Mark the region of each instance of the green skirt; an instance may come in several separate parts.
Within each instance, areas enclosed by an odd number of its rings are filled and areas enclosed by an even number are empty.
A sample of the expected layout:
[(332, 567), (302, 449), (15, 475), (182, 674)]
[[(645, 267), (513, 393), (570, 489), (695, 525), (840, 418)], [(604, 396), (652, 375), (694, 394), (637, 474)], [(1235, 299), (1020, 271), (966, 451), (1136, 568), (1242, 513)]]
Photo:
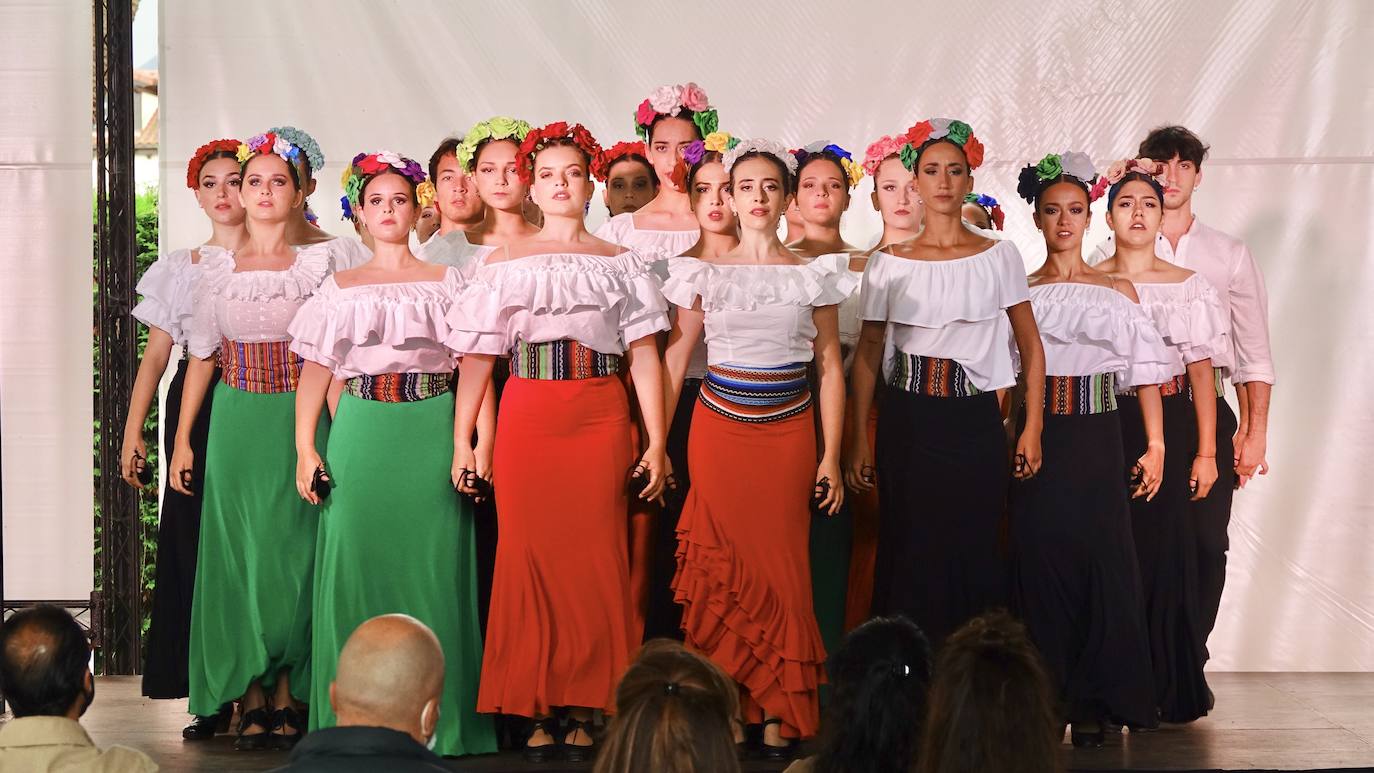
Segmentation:
[[(260, 394), (246, 392), (221, 383), (216, 386), (208, 439), (201, 529), (192, 610), (189, 659), (189, 710), (196, 715), (214, 715), (223, 703), (239, 698), (256, 679), (270, 695), (281, 672), (289, 674), (291, 693), (298, 701), (309, 698), (310, 676), (312, 585), (319, 513), (299, 497), (295, 484), (295, 392)], [(323, 453), (329, 418), (322, 416), (316, 440)]]
[(492, 720), (475, 712), (482, 646), (477, 614), (473, 507), (452, 488), (450, 473), (453, 450), (454, 398), (448, 393), (418, 402), (388, 403), (342, 395), (332, 428), (326, 465), (335, 484), (321, 514), (315, 572), (315, 588), (311, 730), (332, 726), (337, 722), (328, 698), (341, 649), (354, 628), (373, 616), (391, 613), (409, 614), (433, 629), (444, 651), (446, 670), (434, 751), (451, 756), (497, 751)]

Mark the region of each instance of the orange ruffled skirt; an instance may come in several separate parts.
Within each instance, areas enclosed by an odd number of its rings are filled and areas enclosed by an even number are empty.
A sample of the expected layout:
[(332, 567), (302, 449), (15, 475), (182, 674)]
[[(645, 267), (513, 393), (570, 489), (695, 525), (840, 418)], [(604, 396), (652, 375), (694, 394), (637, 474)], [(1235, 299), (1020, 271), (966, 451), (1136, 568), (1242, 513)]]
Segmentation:
[(816, 446), (812, 408), (780, 421), (758, 424), (740, 422), (699, 406), (693, 416), (687, 452), (693, 479), (678, 526), (677, 571), (673, 581), (674, 598), (684, 607), (683, 628), (687, 645), (710, 657), (741, 685), (745, 720), (758, 723), (765, 715), (781, 717), (783, 736), (808, 738), (817, 734), (819, 722), (818, 685), (824, 681), (825, 651), (814, 614), (808, 550), (810, 507), (816, 468)]
[(626, 390), (617, 376), (578, 380), (537, 380), (512, 377), (503, 392), (493, 464), (493, 481), (500, 522), (490, 611), (477, 711), (536, 717), (562, 705), (613, 710), (614, 688), (629, 663), (636, 640), (628, 564), (626, 475), (634, 460)]

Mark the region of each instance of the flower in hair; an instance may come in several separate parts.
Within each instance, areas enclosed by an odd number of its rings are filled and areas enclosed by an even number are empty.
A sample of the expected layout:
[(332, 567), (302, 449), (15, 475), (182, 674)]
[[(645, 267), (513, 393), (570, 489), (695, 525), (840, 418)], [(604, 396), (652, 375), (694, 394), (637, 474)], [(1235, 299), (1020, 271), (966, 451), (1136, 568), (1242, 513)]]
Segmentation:
[(864, 160), (862, 165), (868, 176), (875, 176), (878, 169), (884, 160), (899, 153), (906, 141), (905, 137), (883, 136), (869, 145), (865, 152)]
[(522, 182), (528, 185), (532, 182), (535, 155), (541, 150), (545, 148), (550, 140), (563, 138), (571, 140), (589, 159), (588, 173), (597, 179), (602, 179), (596, 173), (605, 166), (602, 158), (604, 151), (591, 133), (581, 123), (572, 125), (559, 121), (529, 131), (522, 142), (516, 156), (517, 172)]
[(1046, 184), (1064, 177), (1073, 178), (1089, 188), (1089, 200), (1094, 202), (1100, 195), (1096, 183), (1098, 179), (1095, 168), (1091, 160), (1086, 154), (1075, 151), (1066, 151), (1058, 154), (1048, 154), (1035, 164), (1028, 165), (1022, 169), (1018, 178), (1017, 194), (1029, 203), (1033, 203)]
[(429, 207), (434, 203), (437, 193), (435, 187), (431, 181), (425, 180), (417, 185), (416, 190), (416, 201), (421, 208)]
[[(416, 185), (416, 200), (422, 207), (432, 203), (434, 190), (432, 185), (426, 182), (424, 169), (415, 161), (392, 151), (383, 150), (372, 154), (360, 153), (355, 156), (346, 170), (341, 181), (344, 195), (341, 199), (344, 220), (352, 220), (368, 177), (378, 174), (390, 167)], [(421, 203), (421, 189), (422, 184), (428, 186), (429, 203)]]
[(1151, 178), (1162, 184), (1161, 178), (1165, 170), (1163, 164), (1148, 158), (1144, 157), (1115, 161), (1110, 164), (1106, 172), (1099, 178), (1090, 191), (1090, 200), (1094, 201), (1099, 198), (1111, 188), (1119, 183), (1130, 173), (1139, 173)]
[(905, 145), (899, 155), (905, 167), (913, 172), (922, 150), (932, 142), (942, 140), (948, 141), (959, 147), (963, 152), (970, 170), (975, 169), (983, 163), (985, 150), (983, 144), (974, 134), (971, 126), (961, 120), (945, 118), (934, 118), (913, 125), (907, 132)]
[(325, 159), (319, 145), (311, 135), (301, 129), (291, 126), (281, 126), (269, 129), (269, 132), (284, 140), (302, 151), (308, 161), (312, 173), (317, 172), (323, 168)]
[(242, 144), (240, 140), (224, 138), (214, 140), (201, 146), (194, 151), (188, 163), (186, 180), (188, 188), (194, 189), (199, 186), (199, 174), (210, 155), (222, 152), (235, 153), (237, 158), (238, 149)]
[(242, 165), (256, 155), (274, 154), (280, 157), (297, 170), (297, 182), (303, 185), (307, 178), (305, 166), (309, 157), (290, 141), (272, 131), (252, 136), (246, 143), (239, 145), (235, 156)]
[(863, 168), (853, 161), (852, 154), (840, 146), (829, 141), (816, 141), (792, 153), (798, 160), (798, 167), (804, 166), (811, 157), (820, 154), (824, 154), (835, 159), (845, 175), (847, 184), (852, 187), (862, 179), (864, 172)]
[(997, 200), (988, 194), (969, 193), (964, 197), (964, 202), (978, 206), (986, 211), (994, 228), (999, 231), (1004, 230), (1005, 214)]
[(603, 151), (599, 158), (598, 168), (592, 171), (593, 176), (598, 179), (605, 180), (609, 178), (609, 172), (613, 165), (628, 156), (635, 155), (642, 157), (646, 157), (644, 142), (634, 141), (636, 142), (618, 142), (610, 148)]
[(523, 141), (532, 127), (522, 120), (505, 116), (496, 116), (476, 124), (466, 133), (455, 149), (455, 157), (465, 172), (472, 172), (477, 146), (482, 142), (488, 140), (511, 140), (518, 145)]
[(717, 111), (710, 106), (709, 99), (703, 89), (693, 82), (680, 85), (666, 85), (658, 87), (637, 107), (635, 115), (635, 131), (646, 142), (649, 137), (649, 128), (659, 116), (679, 117), (684, 109), (690, 113), (690, 118), (703, 138), (717, 131), (719, 122)]
[(705, 151), (725, 153), (740, 141), (733, 137), (727, 132), (716, 131), (705, 134), (702, 143)]
[(784, 166), (790, 175), (796, 175), (798, 167), (796, 157), (781, 143), (771, 140), (755, 138), (757, 139), (741, 139), (737, 144), (724, 154), (722, 161), (725, 170), (728, 175), (740, 157), (750, 152), (756, 152), (770, 155), (778, 159)]

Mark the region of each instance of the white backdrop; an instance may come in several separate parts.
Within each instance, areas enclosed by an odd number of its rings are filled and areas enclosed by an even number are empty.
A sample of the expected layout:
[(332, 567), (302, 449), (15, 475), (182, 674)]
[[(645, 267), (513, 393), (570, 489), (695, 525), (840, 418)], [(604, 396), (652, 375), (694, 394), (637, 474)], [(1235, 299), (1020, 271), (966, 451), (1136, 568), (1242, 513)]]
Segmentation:
[[(209, 232), (183, 182), (186, 156), (210, 137), (250, 135), (280, 123), (301, 126), (318, 138), (327, 159), (313, 203), (325, 226), (344, 234), (337, 203), (340, 166), (359, 150), (394, 149), (423, 162), (444, 135), (493, 114), (512, 114), (537, 124), (560, 119), (581, 121), (606, 144), (632, 137), (632, 110), (656, 84), (694, 80), (705, 88), (732, 134), (772, 136), (794, 146), (824, 137), (860, 153), (869, 141), (931, 115), (965, 118), (989, 149), (975, 187), (1002, 200), (1009, 230), (1034, 268), (1045, 252), (1014, 189), (1019, 166), (1050, 151), (1081, 149), (1101, 162), (1131, 154), (1147, 128), (1167, 122), (1189, 125), (1213, 145), (1196, 204), (1202, 218), (1247, 240), (1268, 277), (1277, 374), (1269, 453), (1273, 472), (1237, 495), (1227, 593), (1212, 647), (1214, 668), (1234, 670), (1374, 670), (1374, 506), (1367, 469), (1374, 443), (1373, 374), (1374, 217), (1374, 83), (1366, 56), (1374, 43), (1374, 3), (1357, 0), (1162, 2), (1103, 0), (1070, 4), (891, 2), (664, 0), (477, 3), (435, 0), (246, 0), (229, 12), (221, 2), (179, 0), (161, 3), (161, 69), (164, 248), (193, 244)], [(879, 229), (864, 184), (844, 227), (851, 241), (870, 244)]]

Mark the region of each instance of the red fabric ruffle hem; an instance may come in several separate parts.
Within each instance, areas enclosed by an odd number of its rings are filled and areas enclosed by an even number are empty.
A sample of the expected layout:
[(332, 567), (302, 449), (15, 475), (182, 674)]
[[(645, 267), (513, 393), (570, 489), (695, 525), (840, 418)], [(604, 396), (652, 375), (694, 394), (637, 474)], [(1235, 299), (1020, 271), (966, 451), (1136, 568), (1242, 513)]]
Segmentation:
[(782, 421), (760, 424), (744, 423), (700, 407), (694, 414), (688, 445), (692, 482), (678, 527), (677, 571), (673, 581), (674, 598), (684, 606), (683, 625), (687, 645), (707, 655), (742, 686), (746, 720), (759, 723), (764, 714), (781, 718), (783, 736), (808, 738), (817, 734), (819, 722), (818, 685), (824, 682), (825, 651), (813, 611), (808, 545), (811, 495), (817, 470), (812, 409)]

